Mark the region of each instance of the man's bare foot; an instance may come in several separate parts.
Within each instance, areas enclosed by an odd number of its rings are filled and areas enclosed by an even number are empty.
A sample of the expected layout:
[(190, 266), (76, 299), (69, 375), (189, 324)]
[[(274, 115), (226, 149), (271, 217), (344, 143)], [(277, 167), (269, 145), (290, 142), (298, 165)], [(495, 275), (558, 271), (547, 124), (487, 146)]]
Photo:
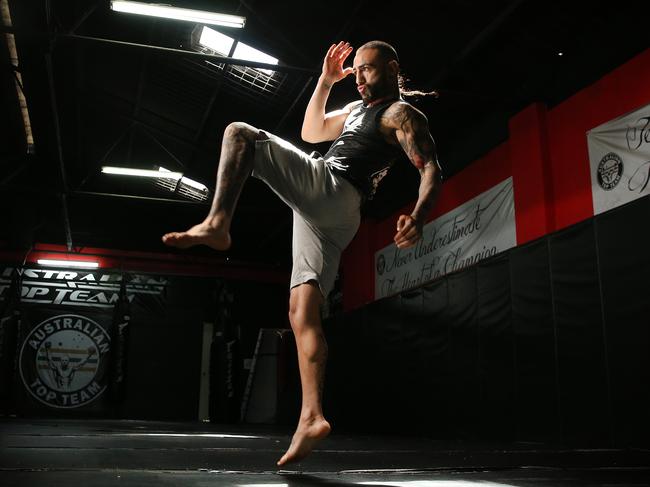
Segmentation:
[(231, 238), (229, 232), (214, 227), (205, 222), (194, 226), (185, 232), (173, 232), (165, 234), (161, 240), (167, 245), (183, 249), (202, 244), (210, 247), (216, 250), (227, 250), (231, 245)]
[(331, 428), (328, 422), (321, 416), (317, 418), (306, 420), (301, 420), (293, 437), (289, 448), (287, 451), (277, 463), (278, 467), (288, 463), (300, 461), (310, 453), (316, 444), (330, 433)]

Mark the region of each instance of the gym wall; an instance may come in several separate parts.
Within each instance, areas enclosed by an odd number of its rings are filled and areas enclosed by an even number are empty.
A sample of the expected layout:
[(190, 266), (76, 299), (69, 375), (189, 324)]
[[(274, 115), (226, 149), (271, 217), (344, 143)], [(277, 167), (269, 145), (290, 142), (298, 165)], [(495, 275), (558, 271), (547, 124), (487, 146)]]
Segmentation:
[(0, 396), (3, 412), (27, 416), (100, 417), (118, 417), (138, 419), (196, 419), (198, 409), (203, 321), (214, 320), (217, 304), (213, 295), (218, 281), (209, 278), (137, 274), (103, 269), (98, 271), (20, 267), (20, 279), (11, 266), (4, 266), (2, 274), (0, 348), (1, 369)]
[(434, 219), (509, 177), (513, 177), (517, 246), (469, 268), (397, 295), (374, 301), (374, 253), (392, 242), (398, 214), (411, 212), (414, 202), (382, 221), (365, 220), (352, 245), (344, 253), (341, 270), (344, 314), (327, 322), (331, 362), (329, 370), (327, 395), (334, 421), (352, 429), (399, 431), (414, 430), (449, 439), (497, 439), (593, 446), (647, 446), (650, 442), (650, 353), (650, 302), (647, 298), (650, 230), (645, 223), (650, 212), (650, 198), (646, 197), (594, 217), (586, 131), (650, 103), (650, 49), (552, 109), (536, 103), (510, 119), (510, 138), (446, 182), (430, 219)]
[(630, 221), (643, 221), (650, 212), (650, 198), (646, 197), (509, 250), (483, 262), (401, 294), (385, 298), (330, 319), (325, 326), (330, 347), (325, 406), (333, 422), (343, 428), (373, 432), (419, 431), (437, 438), (545, 442), (570, 446), (609, 447), (648, 446), (650, 442), (650, 353), (650, 302), (647, 298), (646, 272), (650, 267), (650, 229), (643, 225), (629, 225)]
[[(510, 138), (443, 183), (440, 196), (429, 220), (437, 218), (509, 177), (513, 178), (517, 246), (594, 216), (586, 132), (599, 125), (650, 103), (650, 50), (646, 50), (593, 84), (551, 109), (541, 104), (533, 104), (510, 119)], [(412, 202), (384, 220), (364, 220), (355, 239), (343, 254), (341, 271), (342, 279), (343, 310), (351, 310), (374, 301), (374, 256), (376, 251), (392, 243), (397, 218), (400, 213), (411, 214), (417, 194)]]

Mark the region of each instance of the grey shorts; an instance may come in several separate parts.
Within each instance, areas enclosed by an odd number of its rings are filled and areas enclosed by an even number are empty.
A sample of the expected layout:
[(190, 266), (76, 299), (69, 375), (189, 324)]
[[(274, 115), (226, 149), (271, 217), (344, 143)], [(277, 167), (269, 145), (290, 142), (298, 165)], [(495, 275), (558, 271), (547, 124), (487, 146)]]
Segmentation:
[(357, 232), (360, 220), (361, 193), (346, 179), (332, 173), (321, 157), (312, 157), (281, 138), (262, 131), (262, 139), (256, 142), (253, 176), (265, 182), (293, 211), (292, 266), (290, 288), (312, 280), (317, 282), (322, 294), (326, 299), (334, 285), (342, 252)]

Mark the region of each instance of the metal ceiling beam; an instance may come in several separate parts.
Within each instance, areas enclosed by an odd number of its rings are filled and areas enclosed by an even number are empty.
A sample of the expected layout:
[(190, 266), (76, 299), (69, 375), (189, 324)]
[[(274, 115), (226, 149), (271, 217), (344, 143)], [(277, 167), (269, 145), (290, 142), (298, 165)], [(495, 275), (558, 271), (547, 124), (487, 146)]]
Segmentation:
[(81, 191), (76, 191), (71, 194), (77, 196), (100, 197), (104, 198), (123, 199), (140, 200), (156, 202), (180, 204), (194, 206), (207, 206), (211, 203), (209, 201), (203, 202), (184, 200), (180, 200), (168, 198), (151, 197), (132, 195), (128, 195), (112, 193)]
[[(67, 198), (69, 190), (63, 152), (60, 123), (54, 78), (52, 60), (52, 54), (55, 44), (51, 39), (48, 49), (45, 54), (45, 66), (47, 75), (53, 121), (53, 125), (56, 148), (56, 156), (59, 168), (62, 187), (60, 197), (62, 214), (67, 247), (68, 251), (72, 251), (73, 245)], [(55, 30), (52, 22), (53, 14), (51, 0), (45, 0), (45, 6), (46, 26), (49, 34), (54, 34)]]
[(512, 14), (525, 0), (513, 0), (503, 11), (482, 30), (466, 45), (460, 53), (437, 74), (431, 80), (429, 85), (434, 87), (444, 82), (452, 72), (454, 68), (465, 60), (471, 54), (485, 43), (496, 31)]
[(62, 186), (61, 197), (62, 213), (64, 224), (64, 230), (66, 238), (67, 249), (71, 252), (73, 245), (67, 199), (67, 195), (69, 190), (65, 166), (63, 156), (63, 150), (60, 129), (60, 121), (56, 96), (52, 62), (52, 53), (50, 51), (45, 54), (45, 61), (49, 87), (55, 141), (56, 145), (56, 156), (58, 163)]
[[(144, 91), (145, 82), (147, 77), (149, 62), (151, 57), (149, 51), (143, 53), (143, 59), (139, 75), (136, 98), (132, 114), (133, 119), (137, 119), (139, 115), (141, 103)], [(127, 161), (131, 164), (132, 157), (134, 136), (134, 132), (129, 133), (129, 142), (127, 154)], [(150, 43), (153, 39), (153, 35), (156, 21), (151, 19), (148, 35), (148, 40)]]
[[(181, 200), (169, 198), (141, 196), (137, 195), (129, 195), (113, 193), (82, 191), (73, 191), (70, 196), (75, 196), (95, 198), (121, 199), (145, 201), (156, 203), (164, 203), (177, 204), (202, 207), (211, 205), (211, 201), (199, 202), (200, 201)], [(269, 214), (278, 214), (278, 210), (273, 208), (252, 206), (248, 205), (237, 205), (237, 213), (256, 214), (262, 213)]]
[(154, 135), (147, 130), (147, 127), (143, 126), (143, 129), (147, 136), (151, 139), (176, 162), (179, 166), (185, 170), (187, 170), (186, 165), (174, 154)]
[[(179, 143), (204, 156), (211, 157), (212, 155), (204, 151), (195, 144), (188, 140), (180, 137), (172, 133), (167, 132), (152, 125), (147, 122), (140, 119), (136, 119), (130, 116), (119, 113), (113, 113), (114, 116), (119, 118), (142, 126), (158, 134), (171, 139)], [(103, 93), (109, 96), (124, 101), (130, 104), (134, 101), (119, 96), (112, 93), (105, 92)], [(89, 98), (93, 98), (100, 101), (100, 103), (104, 102), (94, 93), (87, 92)], [(164, 118), (159, 114), (146, 109), (146, 111), (158, 117)]]
[(95, 172), (107, 158), (119, 143), (123, 140), (126, 135), (130, 133), (135, 123), (131, 122), (122, 132), (118, 138), (114, 141), (100, 159), (92, 165), (92, 170), (88, 171), (86, 175), (76, 189), (77, 191), (81, 189), (87, 182), (89, 178), (95, 174)]
[(315, 76), (310, 76), (302, 88), (300, 92), (294, 99), (292, 103), (275, 127), (274, 129), (274, 133), (277, 133), (281, 127), (282, 127), (286, 120), (293, 111), (298, 102), (302, 97), (304, 93), (311, 84)]
[(92, 14), (100, 5), (104, 3), (104, 0), (98, 0), (92, 5), (86, 9), (86, 10), (79, 18), (67, 33), (74, 34), (77, 30)]
[(276, 39), (280, 40), (285, 48), (289, 49), (302, 58), (302, 60), (308, 62), (308, 57), (302, 50), (298, 49), (296, 43), (291, 41), (282, 34), (282, 29), (279, 29), (265, 20), (264, 16), (259, 13), (252, 5), (250, 2), (244, 0), (240, 0), (240, 5), (244, 7), (258, 23), (272, 33), (272, 36)]
[(121, 47), (150, 50), (173, 56), (189, 57), (208, 60), (218, 63), (230, 65), (236, 65), (271, 70), (281, 72), (295, 72), (313, 74), (318, 74), (316, 70), (302, 67), (286, 65), (277, 65), (232, 58), (223, 56), (219, 56), (203, 53), (172, 48), (127, 42), (118, 40), (77, 35), (73, 34), (62, 34), (57, 37), (61, 40), (91, 42)]

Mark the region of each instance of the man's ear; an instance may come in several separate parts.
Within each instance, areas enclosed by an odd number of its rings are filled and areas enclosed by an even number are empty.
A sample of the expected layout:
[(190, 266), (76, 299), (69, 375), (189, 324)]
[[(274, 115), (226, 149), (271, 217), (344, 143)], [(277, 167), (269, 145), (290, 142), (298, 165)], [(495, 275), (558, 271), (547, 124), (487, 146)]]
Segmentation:
[(399, 63), (395, 60), (391, 60), (388, 64), (392, 74), (397, 75), (399, 72)]

